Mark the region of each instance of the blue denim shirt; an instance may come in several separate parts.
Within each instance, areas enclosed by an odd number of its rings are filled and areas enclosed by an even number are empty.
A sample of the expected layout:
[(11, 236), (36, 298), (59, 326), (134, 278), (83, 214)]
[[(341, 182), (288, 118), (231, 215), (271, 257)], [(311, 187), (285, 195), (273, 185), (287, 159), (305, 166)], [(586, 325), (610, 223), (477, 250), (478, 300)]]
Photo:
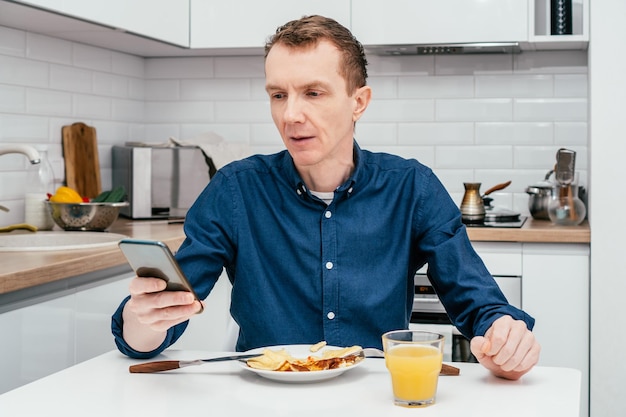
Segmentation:
[[(429, 277), (454, 325), (468, 338), (485, 332), (495, 319), (506, 314), (525, 321), (531, 330), (535, 320), (509, 304), (471, 245), (459, 210), (432, 171), (415, 160), (408, 160), (392, 155), (361, 150), (355, 142), (354, 149), (355, 169), (350, 178), (335, 190), (333, 200), (328, 206), (309, 191), (296, 170), (288, 152), (252, 157), (232, 163), (219, 170), (188, 212), (184, 227), (186, 238), (176, 255), (181, 267), (201, 298), (206, 297), (225, 268), (233, 286), (230, 313), (240, 327), (237, 351), (279, 344), (310, 344), (325, 340), (329, 345), (346, 346), (355, 345), (381, 347), (381, 336), (385, 331), (408, 328), (413, 299), (415, 271), (427, 262)], [(120, 351), (135, 357), (152, 357), (174, 342), (184, 332), (187, 322), (171, 328), (165, 341), (157, 350), (145, 354), (133, 351), (121, 337), (123, 303), (113, 317), (113, 330)]]

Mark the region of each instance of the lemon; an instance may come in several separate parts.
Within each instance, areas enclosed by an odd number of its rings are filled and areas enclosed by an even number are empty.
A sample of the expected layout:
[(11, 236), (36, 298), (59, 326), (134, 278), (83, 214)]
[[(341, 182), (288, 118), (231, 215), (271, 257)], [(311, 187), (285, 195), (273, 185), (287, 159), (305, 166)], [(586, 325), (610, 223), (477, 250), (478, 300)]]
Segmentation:
[(65, 186), (59, 187), (54, 195), (50, 197), (50, 201), (54, 202), (65, 203), (82, 203), (83, 200), (79, 193), (73, 189)]

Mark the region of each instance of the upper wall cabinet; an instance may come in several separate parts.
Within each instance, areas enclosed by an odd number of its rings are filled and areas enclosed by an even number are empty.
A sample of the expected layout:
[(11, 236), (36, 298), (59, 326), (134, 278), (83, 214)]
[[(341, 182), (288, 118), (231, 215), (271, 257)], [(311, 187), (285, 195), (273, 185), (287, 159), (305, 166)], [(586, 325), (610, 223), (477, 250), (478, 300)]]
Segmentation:
[(558, 16), (552, 16), (558, 12), (558, 7), (550, 0), (529, 0), (529, 49), (543, 50), (556, 49), (586, 49), (589, 42), (589, 0), (572, 0), (564, 1), (565, 7), (561, 9), (564, 18), (559, 23)]
[(300, 18), (305, 15), (318, 14), (333, 18), (346, 27), (350, 27), (350, 0), (301, 0), (297, 1), (283, 0), (266, 0), (262, 1), (254, 0), (226, 1), (206, 0), (191, 0), (191, 48), (241, 48), (245, 49), (252, 48), (249, 52), (258, 53), (262, 52), (266, 39), (275, 32), (277, 27), (291, 20)]
[(352, 30), (356, 37), (365, 45), (437, 44), (452, 43), (499, 42), (522, 42), (528, 40), (528, 0), (384, 0), (359, 0), (352, 2)]
[[(31, 6), (63, 16), (75, 18), (88, 23), (93, 23), (126, 32), (184, 47), (189, 47), (189, 0), (99, 0), (95, 1), (75, 0), (21, 0), (13, 2)], [(41, 22), (32, 22), (43, 26), (50, 23), (49, 16), (42, 15)], [(94, 28), (85, 30), (86, 43), (89, 43), (90, 32), (99, 32)], [(55, 34), (47, 32), (43, 33), (59, 36), (63, 38), (63, 27), (58, 27)], [(103, 36), (102, 29), (99, 36)], [(31, 13), (31, 17), (37, 14)], [(70, 29), (66, 26), (65, 31)]]

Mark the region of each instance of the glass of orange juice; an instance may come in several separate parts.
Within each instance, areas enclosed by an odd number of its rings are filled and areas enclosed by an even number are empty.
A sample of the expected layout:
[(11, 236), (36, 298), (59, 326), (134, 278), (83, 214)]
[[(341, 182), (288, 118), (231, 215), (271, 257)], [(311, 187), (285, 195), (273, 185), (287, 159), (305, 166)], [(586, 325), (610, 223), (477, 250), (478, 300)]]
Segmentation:
[(386, 364), (391, 376), (395, 405), (407, 407), (425, 407), (435, 403), (438, 379), (442, 365), (444, 341), (444, 336), (436, 333), (416, 330), (398, 330), (385, 333), (382, 337)]

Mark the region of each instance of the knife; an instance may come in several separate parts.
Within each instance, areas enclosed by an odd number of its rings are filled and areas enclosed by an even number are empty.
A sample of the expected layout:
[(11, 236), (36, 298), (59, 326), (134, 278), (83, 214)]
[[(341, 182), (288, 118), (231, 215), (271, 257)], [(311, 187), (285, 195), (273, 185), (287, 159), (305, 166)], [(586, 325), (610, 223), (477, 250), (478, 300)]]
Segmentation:
[(263, 355), (259, 353), (254, 354), (241, 354), (207, 359), (187, 360), (170, 360), (156, 361), (133, 365), (129, 366), (129, 373), (153, 373), (177, 369), (189, 366), (198, 365), (209, 362), (215, 362), (248, 359)]

